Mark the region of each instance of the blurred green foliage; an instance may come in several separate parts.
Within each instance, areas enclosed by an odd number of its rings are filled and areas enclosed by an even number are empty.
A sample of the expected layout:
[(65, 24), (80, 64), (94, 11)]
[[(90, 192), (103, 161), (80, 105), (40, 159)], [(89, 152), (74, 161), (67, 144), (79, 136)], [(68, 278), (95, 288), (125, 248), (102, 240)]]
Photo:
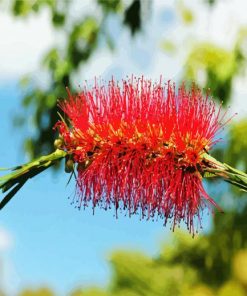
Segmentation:
[[(217, 295), (221, 296), (240, 295), (247, 295), (247, 235), (245, 230), (246, 226), (244, 222), (247, 212), (246, 208), (242, 213), (229, 212), (223, 215), (220, 213), (215, 215), (215, 224), (213, 232), (203, 236), (198, 236), (194, 239), (188, 234), (178, 230), (173, 234), (172, 238), (164, 243), (159, 253), (156, 257), (152, 258), (140, 252), (132, 251), (115, 251), (110, 257), (110, 261), (112, 268), (112, 278), (106, 294), (110, 296), (116, 295), (143, 296), (209, 296)], [(91, 296), (99, 294), (88, 294)]]
[(49, 288), (41, 287), (43, 288), (35, 289), (28, 289), (30, 288), (22, 290), (18, 295), (19, 296), (53, 296), (55, 295), (52, 290), (49, 289)]
[(194, 81), (201, 87), (205, 88), (206, 91), (210, 90), (210, 94), (225, 105), (230, 101), (232, 93), (232, 88), (235, 77), (246, 74), (246, 70), (247, 54), (245, 45), (247, 41), (247, 28), (240, 28), (235, 44), (233, 44), (232, 49), (228, 50), (209, 42), (202, 42), (194, 44), (192, 49), (187, 59), (185, 67), (184, 77)]
[(70, 295), (71, 296), (93, 296), (91, 295), (96, 296), (108, 296), (107, 292), (99, 288), (89, 288), (87, 289), (77, 289), (71, 292)]
[(205, 0), (205, 4), (206, 3), (212, 6), (218, 1), (216, 0)]
[(213, 44), (207, 43), (200, 43), (195, 46), (192, 50), (188, 57), (186, 66), (185, 75), (186, 78), (196, 81), (201, 87), (205, 87), (206, 89), (210, 89), (210, 93), (217, 99), (226, 103), (229, 101), (231, 95), (232, 87), (232, 83), (233, 79), (237, 72), (238, 68), (236, 57), (234, 51), (228, 51)]
[[(192, 239), (190, 235), (177, 231), (172, 236), (171, 240), (163, 245), (158, 255), (154, 258), (135, 251), (115, 251), (110, 257), (110, 262), (112, 269), (112, 276), (109, 286), (105, 289), (98, 288), (78, 289), (71, 292), (70, 296), (197, 296), (240, 296), (247, 295), (247, 237), (246, 226), (247, 208), (245, 200), (234, 198), (235, 207), (227, 208), (225, 214), (215, 213), (213, 229), (209, 234)], [(57, 30), (63, 30), (66, 41), (64, 45), (52, 48), (43, 58), (42, 65), (49, 75), (50, 81), (47, 88), (39, 88), (31, 78), (23, 78), (22, 83), (26, 93), (23, 99), (23, 110), (30, 109), (34, 110), (33, 122), (37, 128), (38, 135), (31, 139), (26, 139), (26, 147), (32, 157), (52, 150), (54, 135), (52, 128), (57, 119), (56, 99), (65, 97), (65, 86), (73, 87), (71, 81), (74, 73), (88, 61), (99, 45), (99, 39), (102, 38), (111, 46), (110, 38), (105, 26), (105, 20), (109, 14), (116, 14), (130, 30), (134, 36), (141, 28), (141, 1), (129, 1), (127, 7), (125, 1), (115, 0), (98, 0), (94, 2), (102, 13), (102, 19), (96, 18), (93, 14), (74, 21), (68, 18), (71, 1), (44, 0), (32, 1), (12, 0), (12, 13), (17, 17), (26, 17), (31, 13), (38, 13), (44, 6), (51, 11), (51, 22)], [(193, 80), (206, 90), (210, 88), (213, 96), (218, 100), (227, 103), (231, 101), (234, 78), (245, 74), (247, 57), (246, 47), (247, 29), (242, 27), (233, 48), (227, 50), (209, 42), (201, 42), (193, 46), (186, 62), (184, 77)], [(220, 157), (224, 156), (224, 161), (247, 171), (247, 119), (230, 124), (227, 146), (216, 151)], [(178, 8), (184, 23), (189, 24), (195, 20), (191, 11), (181, 4)], [(18, 294), (22, 296), (43, 295), (56, 295), (48, 289), (43, 288), (36, 290), (25, 290)], [(175, 55), (177, 51), (176, 44), (166, 39), (161, 45), (166, 53)], [(213, 5), (218, 1), (212, 0), (203, 0), (208, 4)], [(230, 190), (227, 194), (227, 199), (234, 199)]]
[(140, 30), (141, 26), (141, 1), (139, 0), (134, 0), (130, 6), (126, 9), (124, 17), (124, 24), (128, 26), (130, 28), (132, 35), (133, 35)]
[(174, 44), (175, 43), (169, 40), (163, 40), (161, 43), (161, 49), (167, 54), (172, 55), (176, 54), (176, 49), (177, 51), (176, 45)]
[(188, 25), (193, 23), (194, 19), (194, 16), (191, 10), (187, 7), (185, 5), (183, 1), (178, 1), (178, 9), (177, 7), (178, 12), (180, 15), (184, 24)]
[(242, 170), (247, 171), (247, 135), (246, 137), (247, 131), (247, 119), (245, 118), (239, 121), (235, 122), (230, 125), (229, 138), (229, 143), (226, 150), (225, 155), (225, 161), (236, 167), (240, 168)]
[[(45, 0), (32, 1), (28, 0), (17, 0), (12, 2), (12, 14), (18, 17), (25, 17), (29, 15), (31, 12), (38, 13), (45, 7), (49, 8), (51, 12), (51, 20), (54, 26), (56, 27), (63, 26), (65, 22), (66, 18), (66, 8), (68, 4), (67, 1)], [(60, 10), (61, 5), (62, 6), (62, 10)]]

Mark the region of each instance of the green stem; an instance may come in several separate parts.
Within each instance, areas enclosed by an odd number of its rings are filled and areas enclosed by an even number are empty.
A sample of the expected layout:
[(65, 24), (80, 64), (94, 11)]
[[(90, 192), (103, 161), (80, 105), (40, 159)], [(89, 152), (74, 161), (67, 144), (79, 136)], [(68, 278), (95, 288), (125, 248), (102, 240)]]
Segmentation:
[(241, 171), (236, 169), (225, 163), (222, 163), (217, 160), (211, 156), (205, 153), (203, 156), (204, 161), (206, 165), (202, 168), (205, 173), (204, 177), (211, 176), (218, 176), (222, 178), (226, 181), (238, 187), (243, 191), (247, 192), (247, 174)]
[(7, 204), (18, 191), (26, 182), (28, 180), (42, 172), (62, 159), (68, 154), (62, 150), (58, 149), (52, 153), (48, 155), (42, 156), (30, 162), (12, 169), (13, 172), (6, 175), (0, 177), (0, 189), (3, 193), (9, 191), (5, 197), (1, 200), (0, 205), (0, 210)]
[[(0, 210), (4, 207), (21, 188), (28, 180), (42, 172), (62, 159), (66, 157), (67, 153), (62, 150), (58, 149), (51, 154), (44, 156), (42, 156), (30, 162), (20, 166), (13, 168), (11, 173), (0, 177), (0, 189), (3, 193), (8, 192), (6, 196), (0, 201)], [(203, 161), (204, 165), (202, 168), (204, 178), (205, 177), (213, 177), (217, 176), (222, 178), (226, 181), (238, 187), (243, 191), (247, 192), (247, 174), (232, 167), (227, 164), (220, 162), (208, 154), (206, 152), (203, 156)]]

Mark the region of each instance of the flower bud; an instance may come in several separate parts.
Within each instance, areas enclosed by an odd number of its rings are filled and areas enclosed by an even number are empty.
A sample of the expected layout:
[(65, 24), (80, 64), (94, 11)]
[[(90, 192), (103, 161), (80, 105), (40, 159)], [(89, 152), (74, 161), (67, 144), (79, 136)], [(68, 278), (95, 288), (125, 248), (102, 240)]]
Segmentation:
[(61, 138), (59, 138), (54, 141), (54, 145), (55, 149), (60, 149), (62, 147), (63, 143), (63, 139)]
[(74, 169), (74, 163), (72, 159), (68, 159), (67, 161), (66, 159), (65, 166), (65, 172), (67, 173), (71, 173)]

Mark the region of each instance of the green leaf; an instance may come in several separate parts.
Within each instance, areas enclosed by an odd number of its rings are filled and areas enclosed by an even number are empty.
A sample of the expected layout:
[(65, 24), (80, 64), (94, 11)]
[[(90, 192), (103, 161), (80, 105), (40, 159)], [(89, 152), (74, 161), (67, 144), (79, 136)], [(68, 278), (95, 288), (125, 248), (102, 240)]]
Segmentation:
[(53, 165), (59, 160), (65, 157), (67, 154), (65, 151), (58, 149), (56, 151), (48, 155), (42, 156), (32, 161), (22, 165), (12, 168), (13, 172), (0, 177), (0, 188), (4, 194), (4, 192), (10, 191), (3, 199), (0, 204), (0, 209), (2, 209), (6, 204), (17, 192), (26, 182), (28, 179), (32, 178), (45, 170), (49, 167)]

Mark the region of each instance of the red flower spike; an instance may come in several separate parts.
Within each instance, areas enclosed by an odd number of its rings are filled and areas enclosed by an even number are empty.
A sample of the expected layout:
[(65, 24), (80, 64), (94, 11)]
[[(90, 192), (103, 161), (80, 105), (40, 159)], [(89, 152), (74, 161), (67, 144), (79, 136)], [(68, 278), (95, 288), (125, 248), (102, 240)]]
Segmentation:
[(130, 216), (141, 210), (142, 217), (151, 218), (158, 215), (164, 218), (165, 225), (171, 219), (173, 229), (183, 220), (187, 225), (190, 232), (194, 233), (195, 229), (194, 225), (195, 219), (200, 223), (201, 211), (207, 206), (213, 205), (220, 209), (204, 190), (202, 183), (203, 154), (210, 149), (216, 143), (215, 136), (224, 124), (220, 110), (217, 110), (215, 104), (208, 96), (204, 97), (199, 89), (194, 85), (188, 92), (183, 84), (176, 93), (175, 84), (169, 83), (165, 84), (161, 82), (154, 84), (149, 80), (132, 78), (128, 81), (123, 81), (121, 86), (113, 80), (109, 82), (108, 86), (101, 86), (96, 83), (92, 89), (85, 88), (78, 96), (72, 96), (68, 91), (69, 99), (58, 104), (70, 120), (68, 124), (61, 120), (56, 124), (63, 141), (63, 148), (78, 165), (77, 187), (79, 207), (86, 206), (92, 201), (93, 207), (99, 205), (106, 209), (114, 205), (117, 212), (119, 208), (128, 210)]

